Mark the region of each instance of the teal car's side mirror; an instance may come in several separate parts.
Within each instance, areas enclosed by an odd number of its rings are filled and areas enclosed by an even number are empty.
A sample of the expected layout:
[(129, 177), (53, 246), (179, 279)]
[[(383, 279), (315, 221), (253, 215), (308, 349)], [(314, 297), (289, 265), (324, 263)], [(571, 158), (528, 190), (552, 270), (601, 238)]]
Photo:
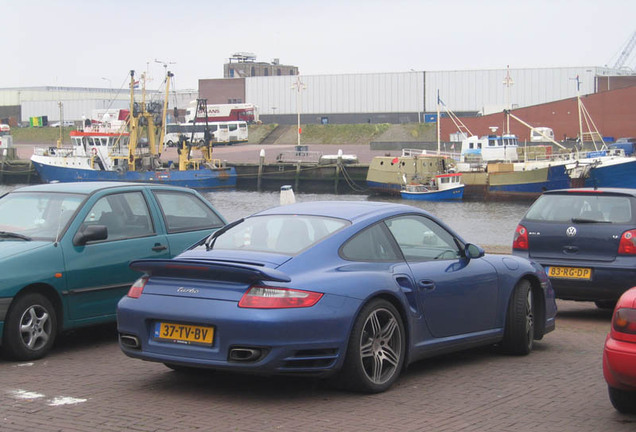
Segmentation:
[(106, 225), (87, 225), (81, 229), (77, 232), (73, 239), (73, 244), (76, 246), (84, 246), (87, 242), (92, 241), (105, 240), (108, 236), (108, 231)]

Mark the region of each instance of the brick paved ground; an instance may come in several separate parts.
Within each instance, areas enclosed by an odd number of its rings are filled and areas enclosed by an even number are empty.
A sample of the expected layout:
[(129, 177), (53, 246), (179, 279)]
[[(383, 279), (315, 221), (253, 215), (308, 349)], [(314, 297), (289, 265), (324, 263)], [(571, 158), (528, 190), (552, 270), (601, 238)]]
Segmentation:
[(263, 378), (220, 373), (185, 376), (171, 371), (162, 365), (127, 358), (118, 349), (114, 326), (105, 326), (64, 335), (53, 353), (45, 359), (31, 363), (16, 363), (0, 360), (0, 431), (243, 431), (560, 431), (636, 431), (636, 416), (619, 415), (611, 406), (601, 371), (601, 356), (604, 339), (609, 327), (610, 313), (601, 311), (587, 303), (559, 302), (560, 311), (556, 330), (536, 345), (535, 351), (528, 357), (508, 357), (483, 349), (420, 362), (412, 366), (389, 392), (376, 395), (362, 395), (337, 391), (323, 382), (305, 379)]

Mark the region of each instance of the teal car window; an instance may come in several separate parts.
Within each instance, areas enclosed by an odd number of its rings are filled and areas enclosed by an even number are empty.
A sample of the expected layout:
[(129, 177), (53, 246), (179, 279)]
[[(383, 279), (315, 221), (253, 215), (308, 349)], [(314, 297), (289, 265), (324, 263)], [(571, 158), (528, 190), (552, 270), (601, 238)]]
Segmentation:
[(224, 224), (220, 217), (204, 202), (197, 196), (192, 194), (176, 193), (165, 191), (155, 191), (154, 194), (161, 208), (167, 229), (168, 233), (187, 231), (216, 228), (223, 226)]
[(147, 204), (141, 192), (127, 192), (125, 193), (116, 193), (100, 198), (93, 206), (84, 220), (82, 225), (102, 225), (106, 226), (108, 233), (107, 241), (144, 236), (154, 234), (154, 229)]
[(71, 217), (86, 197), (80, 194), (24, 192), (25, 193), (11, 193), (4, 196), (0, 201), (0, 231), (10, 232), (25, 235), (34, 239), (43, 240), (56, 240), (65, 228)]

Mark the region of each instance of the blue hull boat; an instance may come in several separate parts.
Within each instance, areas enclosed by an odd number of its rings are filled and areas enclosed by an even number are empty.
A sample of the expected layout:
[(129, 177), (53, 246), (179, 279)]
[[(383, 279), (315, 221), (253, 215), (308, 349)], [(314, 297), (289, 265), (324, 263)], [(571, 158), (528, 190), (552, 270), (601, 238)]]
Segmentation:
[(165, 169), (150, 171), (128, 171), (122, 172), (116, 171), (94, 170), (55, 166), (32, 161), (35, 168), (43, 182), (53, 182), (110, 181), (156, 183), (200, 189), (212, 189), (235, 188), (237, 176), (234, 167), (229, 167), (210, 169), (187, 170), (183, 171)]
[(463, 200), (464, 184), (453, 188), (442, 190), (411, 191), (403, 190), (400, 192), (403, 199), (415, 200), (436, 201), (459, 200)]

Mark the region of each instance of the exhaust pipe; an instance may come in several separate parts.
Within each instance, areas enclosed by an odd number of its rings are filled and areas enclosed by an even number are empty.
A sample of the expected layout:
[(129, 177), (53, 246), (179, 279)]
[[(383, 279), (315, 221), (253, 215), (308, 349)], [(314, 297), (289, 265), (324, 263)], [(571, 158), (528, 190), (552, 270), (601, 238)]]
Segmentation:
[(262, 350), (258, 348), (236, 347), (230, 349), (229, 354), (229, 361), (242, 362), (248, 362), (255, 361), (261, 358), (262, 354)]
[(140, 344), (139, 340), (136, 336), (123, 334), (120, 334), (119, 338), (120, 340), (121, 345), (126, 347), (129, 348), (138, 349), (140, 348)]

